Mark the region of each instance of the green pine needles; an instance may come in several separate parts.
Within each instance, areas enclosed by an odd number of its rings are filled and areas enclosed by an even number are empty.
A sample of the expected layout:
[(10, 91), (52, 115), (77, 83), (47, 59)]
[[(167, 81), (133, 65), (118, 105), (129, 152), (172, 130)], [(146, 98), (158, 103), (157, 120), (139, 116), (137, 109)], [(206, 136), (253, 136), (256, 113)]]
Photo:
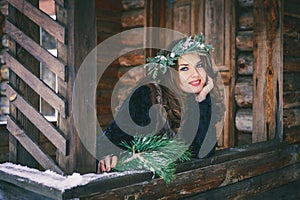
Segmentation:
[(140, 136), (134, 136), (134, 139), (130, 143), (122, 142), (121, 145), (125, 147), (128, 151), (122, 153), (119, 160), (117, 165), (114, 169), (118, 171), (132, 170), (137, 169), (146, 169), (151, 171), (159, 176), (164, 179), (166, 183), (170, 183), (175, 177), (175, 168), (178, 160), (181, 162), (190, 160), (191, 156), (191, 152), (187, 149), (190, 147), (181, 141), (174, 139), (169, 139), (165, 136), (157, 135), (149, 135), (144, 137)]

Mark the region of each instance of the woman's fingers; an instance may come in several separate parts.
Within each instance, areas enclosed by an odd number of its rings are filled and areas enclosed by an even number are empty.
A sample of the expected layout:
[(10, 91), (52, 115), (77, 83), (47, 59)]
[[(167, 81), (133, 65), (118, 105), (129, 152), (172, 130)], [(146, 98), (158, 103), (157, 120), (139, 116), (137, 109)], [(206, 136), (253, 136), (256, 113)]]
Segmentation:
[(112, 171), (110, 170), (115, 167), (117, 163), (118, 158), (116, 157), (118, 156), (109, 156), (111, 155), (107, 156), (103, 159), (99, 161), (98, 165), (98, 169), (97, 172), (99, 173), (108, 172)]
[(105, 164), (106, 170), (108, 173), (111, 169), (111, 156), (106, 156), (105, 159)]
[(100, 173), (107, 171), (105, 169), (105, 165), (104, 160), (100, 160), (98, 164), (98, 168), (97, 172)]
[(111, 168), (114, 168), (116, 166), (118, 158), (116, 157), (118, 156), (112, 156), (111, 163)]
[(213, 89), (214, 85), (213, 80), (212, 81), (211, 77), (207, 76), (208, 80), (207, 79), (207, 83), (206, 85), (198, 95), (196, 95), (196, 101), (201, 102), (204, 100), (205, 100), (206, 97), (209, 92)]

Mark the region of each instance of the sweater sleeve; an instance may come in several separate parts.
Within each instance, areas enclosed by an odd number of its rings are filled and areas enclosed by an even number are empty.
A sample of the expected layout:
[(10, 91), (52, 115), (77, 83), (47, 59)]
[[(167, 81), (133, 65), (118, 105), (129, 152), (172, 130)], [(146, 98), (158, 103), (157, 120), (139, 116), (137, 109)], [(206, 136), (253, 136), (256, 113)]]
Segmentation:
[[(194, 157), (197, 157), (204, 140), (207, 135), (209, 126), (211, 121), (211, 114), (212, 110), (211, 105), (211, 99), (210, 95), (208, 95), (205, 100), (198, 104), (199, 106), (200, 118), (197, 133), (191, 145), (191, 150)], [(210, 155), (214, 152), (215, 148), (215, 146), (209, 154)]]
[(122, 105), (116, 116), (116, 120), (113, 121), (104, 133), (109, 140), (114, 144), (121, 148), (121, 142), (124, 141), (128, 143), (133, 139), (133, 135), (136, 134), (138, 130), (134, 127), (128, 127), (131, 131), (130, 133), (124, 132), (117, 123), (117, 121), (122, 123), (122, 125), (126, 126), (126, 117), (128, 117), (126, 114), (126, 110), (128, 110), (127, 106), (129, 105), (129, 114), (132, 120), (136, 125), (136, 127), (141, 126), (145, 126), (150, 123), (149, 110), (152, 105), (151, 98), (151, 92), (149, 87), (145, 86), (141, 86), (136, 90), (133, 93), (131, 97), (126, 99)]

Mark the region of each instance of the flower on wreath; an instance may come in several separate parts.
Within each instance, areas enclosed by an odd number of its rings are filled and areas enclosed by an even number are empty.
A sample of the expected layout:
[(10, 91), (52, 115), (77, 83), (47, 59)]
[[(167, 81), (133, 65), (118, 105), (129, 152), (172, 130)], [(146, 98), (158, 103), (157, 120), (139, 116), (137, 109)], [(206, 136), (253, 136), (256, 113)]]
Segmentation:
[(147, 58), (147, 63), (145, 67), (147, 71), (147, 75), (149, 75), (154, 79), (158, 78), (157, 77), (159, 72), (163, 74), (165, 74), (170, 66), (175, 65), (175, 64), (179, 57), (180, 57), (184, 54), (189, 53), (197, 53), (201, 55), (207, 55), (210, 51), (214, 51), (214, 49), (211, 45), (207, 44), (204, 43), (204, 36), (201, 32), (201, 34), (195, 35), (193, 39), (191, 36), (190, 36), (185, 39), (181, 40), (175, 45), (171, 51), (172, 52), (165, 55), (163, 51), (161, 51), (154, 57)]

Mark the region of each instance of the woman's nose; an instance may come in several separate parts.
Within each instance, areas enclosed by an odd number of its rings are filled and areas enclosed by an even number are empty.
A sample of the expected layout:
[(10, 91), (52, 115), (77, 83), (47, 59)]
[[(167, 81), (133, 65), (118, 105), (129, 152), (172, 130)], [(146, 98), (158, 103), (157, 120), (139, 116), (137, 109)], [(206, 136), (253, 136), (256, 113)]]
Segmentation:
[(192, 77), (199, 77), (199, 73), (197, 69), (194, 67), (192, 67), (190, 71)]

